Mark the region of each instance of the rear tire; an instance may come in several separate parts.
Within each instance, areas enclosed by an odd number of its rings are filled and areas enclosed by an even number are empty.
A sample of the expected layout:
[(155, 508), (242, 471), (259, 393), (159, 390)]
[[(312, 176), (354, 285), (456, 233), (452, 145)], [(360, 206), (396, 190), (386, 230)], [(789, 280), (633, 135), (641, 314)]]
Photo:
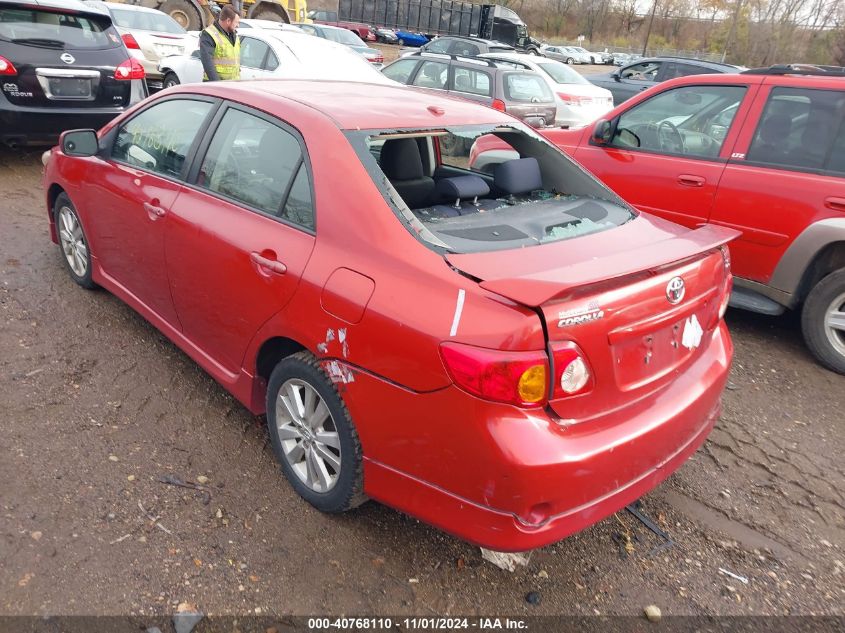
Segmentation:
[(403, 39), (401, 37), (397, 42), (399, 46), (405, 46), (405, 43)]
[(802, 311), (802, 329), (805, 341), (810, 351), (821, 364), (838, 373), (845, 374), (845, 268), (826, 276), (813, 287), (804, 304)]
[(340, 513), (358, 506), (367, 499), (363, 492), (362, 451), (357, 432), (342, 398), (315, 358), (309, 352), (299, 352), (280, 361), (273, 371), (268, 382), (266, 414), (269, 434), (274, 452), (289, 483), (300, 496), (320, 511), (330, 513)]
[(202, 17), (191, 3), (187, 0), (166, 0), (159, 9), (171, 17), (185, 29), (191, 31), (199, 30), (203, 28), (203, 22)]
[(82, 287), (91, 290), (98, 286), (92, 281), (92, 269), (90, 252), (87, 239), (75, 207), (66, 193), (62, 192), (57, 198), (53, 206), (53, 215), (65, 266), (72, 280)]
[(162, 89), (166, 89), (174, 86), (181, 85), (177, 75), (173, 71), (167, 72), (164, 76), (162, 84)]

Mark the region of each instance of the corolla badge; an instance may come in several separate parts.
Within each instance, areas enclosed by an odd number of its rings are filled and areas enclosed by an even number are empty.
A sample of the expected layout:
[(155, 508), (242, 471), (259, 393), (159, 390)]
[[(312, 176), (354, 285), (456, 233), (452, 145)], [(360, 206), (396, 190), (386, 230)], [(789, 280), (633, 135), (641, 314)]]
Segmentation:
[(72, 64), (75, 62), (75, 58), (69, 53), (65, 52), (60, 57), (61, 61), (65, 62), (67, 64)]
[(666, 289), (666, 296), (668, 301), (672, 304), (677, 304), (681, 302), (685, 295), (685, 281), (680, 277), (673, 277), (668, 283)]

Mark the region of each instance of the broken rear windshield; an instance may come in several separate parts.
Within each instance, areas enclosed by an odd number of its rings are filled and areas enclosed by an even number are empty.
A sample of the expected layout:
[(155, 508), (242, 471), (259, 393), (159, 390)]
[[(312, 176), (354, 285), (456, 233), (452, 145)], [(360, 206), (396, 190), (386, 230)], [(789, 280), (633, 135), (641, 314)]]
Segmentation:
[(520, 123), (504, 126), (465, 126), (407, 131), (397, 130), (347, 131), (347, 136), (395, 214), (411, 232), (430, 247), (448, 252), (463, 253), (501, 250), (544, 244), (604, 231), (628, 222), (636, 214), (620, 198), (540, 136)]

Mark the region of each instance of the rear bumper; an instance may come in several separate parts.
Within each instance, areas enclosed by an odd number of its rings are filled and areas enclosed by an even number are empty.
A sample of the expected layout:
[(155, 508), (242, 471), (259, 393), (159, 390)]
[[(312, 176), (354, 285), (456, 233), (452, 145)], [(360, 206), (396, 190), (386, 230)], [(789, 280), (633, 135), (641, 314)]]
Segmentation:
[[(497, 551), (525, 551), (556, 542), (603, 519), (650, 491), (679, 467), (703, 443), (719, 416), (721, 395), (729, 371), (732, 347), (725, 325), (721, 324), (702, 353), (669, 387), (630, 408), (581, 425), (563, 427), (542, 412), (530, 412), (480, 401), (452, 387), (428, 394), (392, 393), (397, 387), (357, 377), (345, 398), (358, 425), (365, 456), (365, 492), (370, 496), (466, 540)], [(399, 409), (392, 419), (378, 420), (369, 406), (358, 413), (358, 395)]]

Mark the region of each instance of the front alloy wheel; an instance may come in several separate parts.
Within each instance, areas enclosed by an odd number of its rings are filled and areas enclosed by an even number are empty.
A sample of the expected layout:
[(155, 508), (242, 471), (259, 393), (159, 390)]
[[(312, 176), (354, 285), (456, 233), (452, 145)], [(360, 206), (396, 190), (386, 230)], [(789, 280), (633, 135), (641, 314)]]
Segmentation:
[(91, 259), (86, 237), (74, 205), (66, 194), (62, 193), (57, 198), (54, 204), (54, 220), (65, 263), (72, 279), (81, 286), (90, 289), (96, 287), (91, 277)]
[(821, 363), (836, 372), (845, 374), (845, 268), (828, 275), (813, 287), (806, 300), (802, 312), (802, 328), (805, 340), (810, 350)]

